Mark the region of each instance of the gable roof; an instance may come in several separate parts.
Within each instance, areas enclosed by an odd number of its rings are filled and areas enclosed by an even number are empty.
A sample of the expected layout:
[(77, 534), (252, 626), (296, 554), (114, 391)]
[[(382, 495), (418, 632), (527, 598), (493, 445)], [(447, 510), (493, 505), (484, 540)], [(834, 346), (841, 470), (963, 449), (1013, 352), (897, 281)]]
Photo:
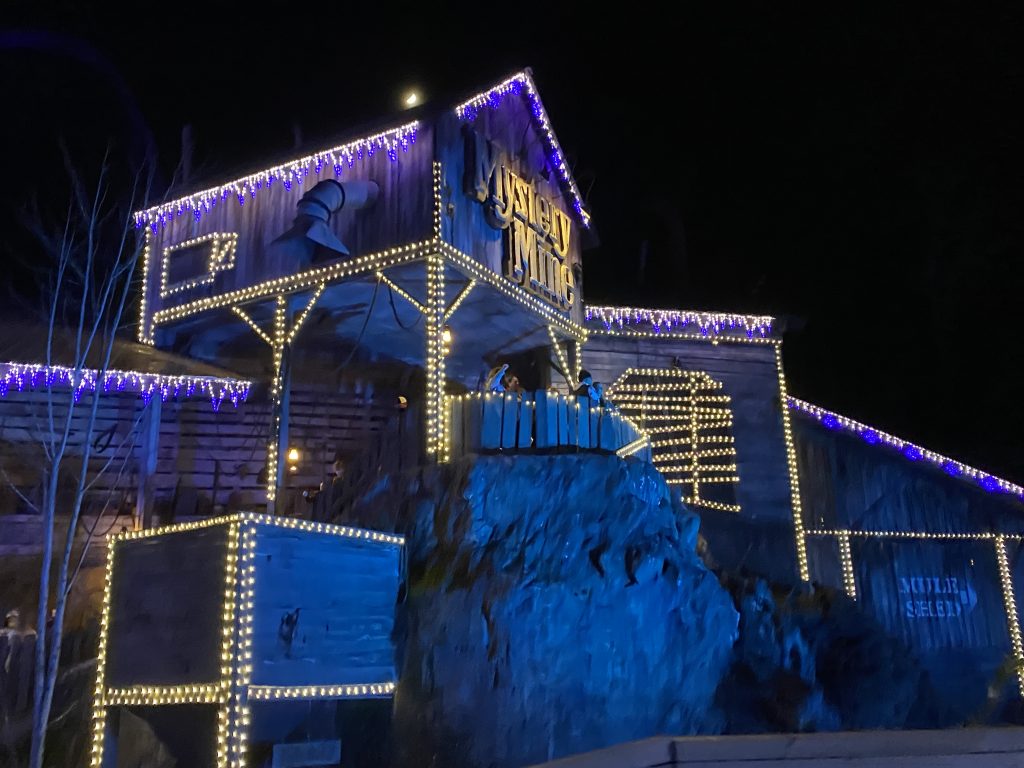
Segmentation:
[(484, 109), (497, 109), (508, 96), (523, 97), (527, 101), (538, 132), (545, 140), (549, 161), (557, 172), (561, 186), (570, 199), (573, 207), (584, 227), (589, 229), (591, 216), (584, 206), (582, 197), (539, 95), (530, 68), (512, 74), (504, 80), (458, 104), (454, 111), (459, 120), (470, 122)]
[(325, 169), (338, 176), (345, 165), (351, 167), (355, 159), (381, 151), (386, 153), (391, 161), (397, 161), (400, 152), (407, 152), (410, 146), (415, 143), (420, 121), (413, 121), (335, 146), (319, 150), (199, 191), (193, 192), (134, 213), (136, 227), (149, 225), (155, 228), (178, 216), (188, 214), (198, 219), (218, 203), (230, 199), (236, 199), (240, 206), (248, 199), (255, 198), (258, 191), (279, 183), (289, 190), (293, 184), (301, 185), (312, 171), (314, 179)]
[[(323, 169), (339, 169), (344, 165), (351, 165), (354, 158), (380, 151), (386, 152), (392, 161), (415, 143), (420, 121), (414, 120), (339, 145), (321, 149), (204, 189), (189, 193), (136, 212), (135, 219), (137, 227), (149, 225), (157, 228), (176, 216), (189, 215), (199, 218), (222, 200), (235, 199), (242, 205), (261, 190), (277, 182), (289, 187), (294, 183), (301, 184), (306, 177), (319, 175)], [(584, 206), (582, 197), (539, 95), (530, 68), (516, 73), (458, 104), (453, 110), (460, 121), (472, 121), (482, 109), (498, 108), (507, 96), (521, 97), (528, 103), (536, 129), (545, 141), (549, 161), (558, 175), (560, 185), (568, 196), (584, 228), (589, 229), (591, 216)]]

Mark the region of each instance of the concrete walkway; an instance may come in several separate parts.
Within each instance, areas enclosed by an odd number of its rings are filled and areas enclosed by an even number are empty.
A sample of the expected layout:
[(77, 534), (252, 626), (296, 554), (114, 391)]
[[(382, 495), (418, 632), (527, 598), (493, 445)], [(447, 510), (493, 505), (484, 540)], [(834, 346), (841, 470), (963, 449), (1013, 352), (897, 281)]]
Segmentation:
[(675, 766), (692, 768), (961, 768), (1024, 768), (1024, 727), (972, 728), (936, 731), (879, 731), (778, 735), (678, 737), (657, 737), (628, 743), (543, 764), (544, 768), (648, 768)]

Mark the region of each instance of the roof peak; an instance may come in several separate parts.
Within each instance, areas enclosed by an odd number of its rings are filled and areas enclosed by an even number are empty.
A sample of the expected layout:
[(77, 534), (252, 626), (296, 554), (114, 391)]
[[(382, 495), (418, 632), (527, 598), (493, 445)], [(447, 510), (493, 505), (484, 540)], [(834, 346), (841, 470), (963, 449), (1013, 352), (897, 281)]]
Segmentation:
[(476, 94), (457, 105), (453, 110), (460, 121), (472, 122), (482, 109), (498, 109), (508, 95), (522, 96), (527, 100), (538, 131), (546, 142), (550, 162), (571, 199), (572, 205), (585, 228), (589, 228), (591, 216), (584, 206), (582, 196), (572, 174), (571, 170), (556, 136), (533, 79), (531, 69), (527, 67), (513, 74), (489, 88)]

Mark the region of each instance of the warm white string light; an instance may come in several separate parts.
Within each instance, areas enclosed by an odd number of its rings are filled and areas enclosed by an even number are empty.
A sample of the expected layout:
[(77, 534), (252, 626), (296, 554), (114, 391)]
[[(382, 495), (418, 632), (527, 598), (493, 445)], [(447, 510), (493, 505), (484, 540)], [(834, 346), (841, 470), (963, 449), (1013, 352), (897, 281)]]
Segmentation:
[(837, 537), (840, 555), (840, 560), (843, 577), (844, 587), (847, 594), (851, 599), (856, 600), (857, 598), (856, 582), (850, 543), (850, 536), (848, 531), (843, 531)]
[(425, 314), (425, 309), (422, 303), (389, 278), (381, 271), (377, 270), (376, 273), (377, 278), (402, 298), (409, 302), (420, 314)]
[(309, 316), (326, 287), (326, 283), (320, 283), (316, 288), (305, 307), (294, 321), (291, 328), (288, 332), (285, 341), (285, 345), (291, 345), (295, 339), (299, 331)]
[[(723, 384), (703, 372), (671, 368), (628, 368), (608, 387), (607, 396), (615, 401), (621, 412), (639, 421), (644, 432), (651, 437), (652, 461), (670, 484), (686, 488), (685, 500), (688, 504), (735, 512), (741, 511), (739, 504), (703, 499), (701, 486), (735, 484), (740, 481), (733, 447), (719, 449), (716, 457), (702, 455), (698, 448), (707, 438), (730, 438), (726, 445), (733, 446), (730, 435), (712, 434), (717, 430), (727, 430), (732, 428), (731, 398), (725, 394), (718, 394)], [(707, 458), (726, 458), (734, 461), (707, 462)], [(648, 389), (661, 394), (650, 395)]]
[(1024, 538), (1023, 534), (998, 534), (991, 532), (965, 532), (961, 533), (881, 530), (810, 529), (805, 532), (807, 536), (850, 537), (881, 538), (931, 540), (991, 540), (1000, 535), (1007, 539), (1020, 540)]
[(449, 442), (446, 438), (448, 420), (444, 405), (445, 372), (444, 345), (442, 340), (445, 303), (444, 262), (440, 255), (432, 255), (427, 257), (427, 296), (425, 317), (426, 323), (426, 386), (427, 408), (426, 431), (426, 448), (428, 456), (436, 456), (440, 462), (446, 462)]
[(997, 535), (995, 541), (995, 549), (1003, 596), (1008, 627), (1018, 683), (1018, 691), (1024, 696), (1024, 644), (1020, 625), (1020, 621), (1015, 598), (1013, 581), (1006, 550), (1005, 536)]
[[(742, 511), (742, 507), (738, 504), (725, 503), (703, 498), (696, 499), (691, 497), (684, 497), (681, 499), (688, 504), (726, 512), (737, 513)], [(668, 483), (671, 485), (685, 485), (686, 483), (682, 481), (673, 481)]]
[(129, 706), (142, 705), (168, 705), (194, 703), (220, 703), (226, 700), (226, 692), (222, 683), (211, 683), (209, 684), (200, 684), (165, 686), (138, 685), (125, 688), (108, 688), (103, 701), (105, 706), (125, 705)]
[(234, 306), (261, 299), (268, 299), (284, 293), (290, 293), (315, 288), (322, 283), (331, 283), (357, 275), (375, 272), (421, 259), (433, 245), (433, 241), (427, 240), (392, 248), (293, 274), (264, 281), (253, 285), (163, 309), (153, 313), (151, 321), (154, 326), (187, 318), (214, 309)]
[(110, 540), (116, 542), (173, 534), (234, 523), (245, 524), (267, 525), (298, 530), (305, 532), (319, 533), (383, 543), (400, 546), (405, 546), (404, 536), (348, 526), (338, 525), (251, 512), (242, 512), (212, 518), (132, 531), (124, 531), (111, 535)]
[[(236, 232), (212, 232), (164, 248), (161, 267), (159, 294), (162, 298), (212, 283), (217, 273), (234, 268), (238, 237)], [(202, 275), (171, 284), (169, 278), (171, 257), (176, 253), (209, 242), (209, 251), (206, 262), (206, 272)]]
[(142, 252), (142, 280), (139, 292), (140, 296), (139, 319), (137, 330), (137, 340), (142, 344), (154, 345), (153, 331), (149, 318), (149, 306), (148, 302), (150, 266), (152, 246), (152, 234), (148, 226), (145, 230)]
[[(785, 452), (790, 485), (793, 525), (799, 578), (805, 582), (810, 580), (810, 575), (805, 536), (797, 457), (788, 407), (781, 407), (782, 416)], [(787, 391), (780, 344), (774, 347), (779, 389), (779, 394), (782, 404), (787, 402)]]
[(471, 278), (458, 294), (444, 314), (443, 320), (447, 322), (468, 296), (477, 284), (477, 280)]
[(471, 257), (447, 243), (442, 241), (437, 243), (437, 247), (449, 260), (452, 265), (468, 276), (497, 289), (504, 294), (530, 309), (543, 316), (545, 320), (579, 341), (585, 341), (587, 337), (587, 329), (571, 320), (568, 316), (554, 309), (551, 305), (536, 298), (535, 296), (498, 273), (481, 264)]
[(112, 578), (115, 561), (115, 552), (114, 541), (109, 541), (107, 550), (106, 565), (104, 573), (104, 589), (100, 617), (100, 631), (98, 643), (96, 679), (92, 701), (90, 764), (90, 768), (102, 768), (104, 747), (106, 739), (106, 708), (104, 704), (106, 689), (105, 673), (110, 621), (110, 610), (112, 595)]
[(394, 680), (376, 683), (303, 686), (265, 686), (253, 685), (249, 686), (249, 696), (252, 701), (300, 700), (388, 697), (392, 696), (397, 686)]
[(578, 384), (575, 374), (570, 368), (567, 358), (553, 327), (549, 325), (547, 329), (552, 348), (555, 350), (558, 361), (570, 390), (575, 390)]
[(275, 342), (244, 309), (238, 306), (234, 306), (231, 311), (239, 317), (256, 333), (259, 338), (272, 347)]

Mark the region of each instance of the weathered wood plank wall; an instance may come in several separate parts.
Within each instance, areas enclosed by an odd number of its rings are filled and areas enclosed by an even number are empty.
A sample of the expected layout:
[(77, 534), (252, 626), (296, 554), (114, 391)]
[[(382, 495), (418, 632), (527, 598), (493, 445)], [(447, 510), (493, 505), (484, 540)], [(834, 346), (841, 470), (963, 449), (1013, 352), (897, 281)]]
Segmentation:
[(793, 429), (796, 446), (805, 524), (810, 529), (838, 529), (940, 533), (991, 532), (1024, 533), (1024, 507), (1009, 497), (988, 493), (976, 486), (952, 477), (933, 467), (911, 462), (897, 452), (881, 446), (867, 444), (853, 436), (832, 431), (793, 412)]
[[(933, 683), (948, 700), (961, 703), (966, 716), (984, 706), (991, 688), (1010, 688), (1013, 681), (1008, 625), (994, 539), (899, 539), (896, 534), (909, 532), (930, 535), (974, 533), (1020, 533), (1024, 524), (1024, 508), (1011, 498), (990, 494), (977, 486), (955, 479), (928, 465), (912, 462), (897, 452), (827, 428), (796, 414), (793, 423), (806, 528), (810, 529), (887, 532), (885, 537), (850, 536), (850, 552), (858, 601), (891, 632), (915, 648)], [(839, 539), (833, 535), (811, 535), (807, 541), (812, 578), (832, 586), (843, 588)], [(1016, 542), (1006, 542), (1017, 603), (1024, 597), (1024, 559)]]
[(256, 590), (253, 606), (252, 685), (321, 685), (395, 681), (395, 660), (392, 633), (399, 582), (401, 549), (328, 534), (318, 534), (271, 526), (258, 526), (255, 552)]
[[(270, 416), (270, 404), (255, 397), (235, 408), (225, 403), (216, 413), (206, 401), (169, 401), (163, 405), (154, 486), (160, 511), (190, 515), (211, 512), (215, 506), (236, 508), (261, 504), (264, 485), (262, 478)], [(394, 412), (391, 400), (380, 402), (357, 395), (308, 386), (294, 388), (291, 405), (291, 444), (301, 452), (296, 472), (289, 475), (289, 488), (317, 488), (326, 477), (336, 450), (348, 456), (360, 453), (371, 437), (381, 431)], [(108, 395), (101, 401), (94, 433), (94, 455), (88, 466), (91, 484), (89, 510), (94, 512), (106, 505), (126, 513), (133, 504), (138, 472), (139, 436), (143, 403), (136, 395)], [(7, 516), (16, 513), (33, 515), (11, 486), (30, 496), (38, 495), (41, 461), (40, 431), (45, 425), (46, 402), (44, 393), (27, 391), (0, 399), (0, 465), (5, 475), (0, 492), (0, 531), (19, 522)], [(85, 406), (73, 424), (69, 467), (77, 467), (72, 458), (81, 455)], [(13, 535), (0, 537), (0, 553), (5, 545), (29, 546)]]
[(791, 501), (774, 348), (767, 344), (691, 341), (682, 339), (620, 336), (593, 332), (583, 350), (583, 366), (599, 381), (609, 385), (628, 368), (671, 369), (677, 360), (681, 369), (703, 371), (723, 384), (723, 392), (731, 398), (730, 406), (734, 416), (732, 431), (735, 442), (740, 481), (737, 491), (737, 500), (745, 517), (786, 520), (791, 518)]
[[(289, 190), (279, 181), (239, 206), (238, 199), (228, 196), (196, 221), (190, 211), (173, 219), (151, 236), (150, 268), (146, 286), (146, 302), (150, 312), (188, 302), (205, 296), (234, 290), (300, 271), (303, 266), (284, 257), (269, 245), (291, 226), (300, 196), (320, 180), (335, 178), (334, 169), (325, 166), (318, 178), (311, 173), (303, 184), (293, 184)], [(380, 186), (380, 195), (372, 208), (360, 211), (342, 210), (331, 218), (330, 229), (355, 256), (429, 238), (432, 230), (433, 192), (433, 135), (429, 126), (421, 126), (415, 143), (405, 152), (399, 151), (395, 162), (383, 150), (356, 160), (352, 168), (344, 167), (338, 180), (373, 180)], [(214, 283), (160, 297), (161, 258), (166, 247), (213, 232), (233, 232), (239, 235), (234, 267), (216, 274)]]
[[(486, 220), (484, 206), (464, 193), (464, 179), (466, 166), (465, 125), (452, 112), (440, 117), (437, 124), (437, 158), (442, 165), (443, 186), (453, 203), (442, 218), (442, 239), (501, 275), (506, 254), (505, 231), (493, 228)], [(564, 261), (571, 269), (581, 263), (583, 228), (570, 200), (564, 195), (557, 181), (557, 173), (551, 170), (547, 179), (543, 174), (549, 163), (545, 148), (545, 140), (537, 134), (526, 98), (505, 97), (498, 109), (481, 109), (471, 126), (477, 133), (491, 140), (510, 157), (513, 171), (533, 184), (538, 193), (548, 198), (571, 218), (572, 224), (569, 253)], [(578, 296), (569, 316), (578, 323), (582, 323), (583, 309), (582, 297)]]
[(206, 682), (215, 683), (221, 679), (221, 651), (228, 526), (223, 525), (117, 543), (111, 595), (109, 634), (105, 682), (108, 687), (126, 687), (134, 685), (169, 685)]

